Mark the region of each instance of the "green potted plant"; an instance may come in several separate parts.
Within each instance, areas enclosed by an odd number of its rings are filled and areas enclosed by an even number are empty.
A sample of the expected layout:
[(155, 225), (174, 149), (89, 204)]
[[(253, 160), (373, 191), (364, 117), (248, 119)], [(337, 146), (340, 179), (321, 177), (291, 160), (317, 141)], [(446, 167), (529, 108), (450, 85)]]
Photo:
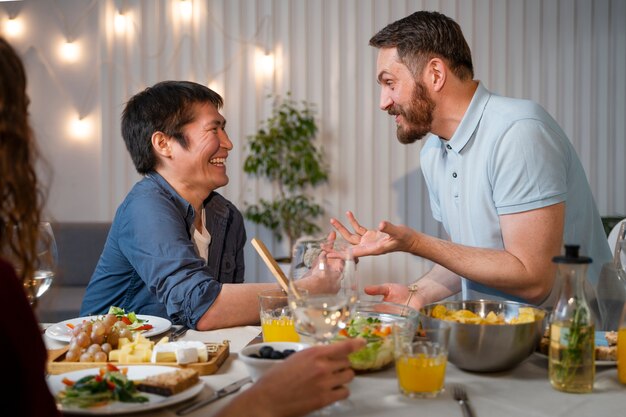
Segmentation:
[(270, 229), (279, 242), (286, 238), (290, 249), (300, 236), (317, 234), (322, 230), (315, 221), (324, 214), (324, 208), (310, 195), (311, 189), (329, 181), (322, 148), (315, 143), (318, 128), (315, 119), (315, 108), (311, 103), (304, 101), (296, 103), (288, 92), (285, 98), (274, 97), (271, 114), (266, 120), (262, 121), (256, 133), (247, 137), (247, 154), (244, 164), (244, 170), (247, 174), (268, 180), (274, 185), (275, 195), (271, 200), (261, 199), (255, 204), (245, 203), (244, 215), (247, 219)]

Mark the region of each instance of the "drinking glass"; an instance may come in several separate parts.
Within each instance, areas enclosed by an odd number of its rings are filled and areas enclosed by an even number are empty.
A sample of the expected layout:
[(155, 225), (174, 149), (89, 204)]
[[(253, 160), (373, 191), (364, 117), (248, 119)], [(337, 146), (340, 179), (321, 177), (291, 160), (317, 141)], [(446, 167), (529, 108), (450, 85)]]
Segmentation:
[[(337, 241), (321, 239), (298, 241), (292, 250), (292, 262), (289, 275), (290, 287), (289, 301), (290, 307), (294, 314), (296, 331), (303, 337), (309, 337), (319, 344), (328, 344), (336, 337), (340, 330), (346, 327), (350, 320), (357, 297), (355, 271), (355, 264), (351, 250), (351, 245)], [(334, 403), (318, 411), (317, 414), (326, 415), (348, 410), (354, 407), (348, 400), (342, 400)], [(299, 291), (297, 287), (302, 280), (310, 280), (318, 285), (308, 287), (306, 293)]]
[(394, 351), (396, 372), (398, 380), (399, 389), (402, 394), (410, 398), (434, 398), (444, 391), (444, 383), (448, 352), (448, 346), (451, 328), (448, 323), (442, 323), (438, 326), (420, 328), (416, 333), (401, 324), (394, 324), (392, 330), (394, 338)]
[(25, 280), (24, 284), (30, 304), (35, 307), (39, 298), (49, 289), (54, 278), (58, 262), (58, 254), (56, 242), (50, 222), (41, 222), (39, 226), (39, 234), (37, 242), (37, 257), (35, 261), (33, 278)]
[(616, 242), (614, 253), (614, 263), (616, 267), (618, 275), (622, 281), (626, 280), (626, 221), (621, 223)]
[[(271, 289), (259, 293), (260, 317), (264, 342), (299, 342), (300, 338), (295, 329), (293, 316), (289, 307), (287, 293), (281, 289)], [(304, 291), (300, 289), (300, 294)]]

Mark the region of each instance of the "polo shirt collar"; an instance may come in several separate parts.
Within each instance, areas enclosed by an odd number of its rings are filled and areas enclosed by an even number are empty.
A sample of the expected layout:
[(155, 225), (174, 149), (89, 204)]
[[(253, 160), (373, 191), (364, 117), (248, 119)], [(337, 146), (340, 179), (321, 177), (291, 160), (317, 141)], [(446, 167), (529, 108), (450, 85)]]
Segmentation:
[(448, 142), (440, 138), (441, 143), (445, 148), (448, 144), (457, 154), (462, 150), (472, 137), (478, 126), (482, 117), (486, 106), (491, 96), (491, 94), (480, 81), (467, 110), (464, 116), (452, 137)]

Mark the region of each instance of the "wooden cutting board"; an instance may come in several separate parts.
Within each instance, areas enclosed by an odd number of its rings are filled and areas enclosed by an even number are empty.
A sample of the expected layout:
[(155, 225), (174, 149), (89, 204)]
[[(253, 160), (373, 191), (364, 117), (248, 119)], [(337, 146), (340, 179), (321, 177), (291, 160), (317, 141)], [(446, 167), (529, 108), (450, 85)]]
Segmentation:
[[(229, 355), (229, 341), (226, 340), (221, 343), (206, 343), (209, 353), (209, 360), (206, 362), (201, 362), (181, 365), (173, 362), (160, 362), (154, 363), (150, 362), (134, 363), (129, 363), (109, 362), (117, 366), (153, 365), (169, 366), (181, 368), (188, 368), (195, 369), (201, 375), (209, 375), (216, 372)], [(62, 348), (48, 350), (47, 372), (54, 375), (77, 370), (92, 368), (98, 368), (106, 365), (106, 362), (69, 362), (65, 361), (65, 355), (69, 348), (69, 345)]]

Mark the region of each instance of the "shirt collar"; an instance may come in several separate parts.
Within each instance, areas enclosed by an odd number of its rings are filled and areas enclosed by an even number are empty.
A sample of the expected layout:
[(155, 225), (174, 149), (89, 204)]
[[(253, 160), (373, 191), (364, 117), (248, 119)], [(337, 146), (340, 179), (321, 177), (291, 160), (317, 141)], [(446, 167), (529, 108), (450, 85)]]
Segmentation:
[(476, 130), (484, 112), (486, 106), (492, 94), (479, 82), (478, 86), (467, 110), (455, 132), (450, 140), (446, 141), (440, 138), (440, 140), (443, 146), (449, 145), (455, 152), (459, 153), (469, 141)]
[(191, 204), (179, 195), (173, 187), (156, 171), (147, 173), (145, 177), (155, 182), (160, 189), (169, 196), (184, 217), (188, 229), (193, 225), (195, 216), (195, 211)]

